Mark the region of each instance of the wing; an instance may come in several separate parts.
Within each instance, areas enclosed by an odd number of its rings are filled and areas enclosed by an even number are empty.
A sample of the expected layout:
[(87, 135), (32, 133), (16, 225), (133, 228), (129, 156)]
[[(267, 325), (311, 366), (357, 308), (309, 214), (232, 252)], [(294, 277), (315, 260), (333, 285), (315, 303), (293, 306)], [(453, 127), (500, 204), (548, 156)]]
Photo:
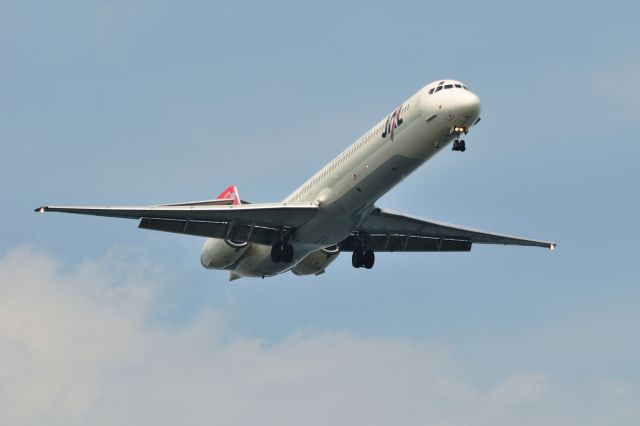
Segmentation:
[(359, 245), (361, 236), (366, 238), (365, 244), (375, 251), (470, 251), (473, 243), (530, 246), (542, 247), (554, 249), (556, 244), (551, 242), (525, 239), (507, 235), (486, 232), (484, 231), (410, 216), (384, 209), (375, 208), (366, 218), (359, 228), (357, 233), (347, 238), (342, 244), (343, 250), (352, 250)]
[(148, 229), (214, 238), (224, 238), (238, 242), (252, 242), (260, 244), (274, 244), (283, 230), (296, 228), (310, 220), (315, 214), (318, 207), (311, 203), (281, 203), (226, 205), (212, 200), (198, 202), (142, 207), (93, 207), (71, 206), (44, 206), (34, 210), (39, 213), (50, 212), (59, 212), (132, 219), (140, 219), (139, 228)]

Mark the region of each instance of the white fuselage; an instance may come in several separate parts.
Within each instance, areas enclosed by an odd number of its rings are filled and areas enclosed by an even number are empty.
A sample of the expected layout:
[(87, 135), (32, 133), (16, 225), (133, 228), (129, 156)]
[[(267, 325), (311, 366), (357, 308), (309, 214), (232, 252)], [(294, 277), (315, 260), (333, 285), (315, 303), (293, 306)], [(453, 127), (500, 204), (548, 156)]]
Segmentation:
[[(231, 269), (237, 274), (243, 276), (270, 276), (290, 270), (312, 252), (338, 243), (354, 232), (378, 199), (437, 152), (441, 150), (457, 136), (453, 128), (462, 127), (467, 131), (478, 119), (480, 108), (479, 98), (457, 81), (445, 80), (431, 83), (417, 92), (358, 139), (354, 143), (287, 197), (284, 202), (315, 202), (319, 207), (317, 214), (307, 223), (296, 229), (290, 241), (294, 248), (294, 259), (292, 263), (273, 263), (270, 256), (271, 246), (252, 244), (245, 254)], [(441, 90), (430, 94), (437, 86), (443, 86)]]

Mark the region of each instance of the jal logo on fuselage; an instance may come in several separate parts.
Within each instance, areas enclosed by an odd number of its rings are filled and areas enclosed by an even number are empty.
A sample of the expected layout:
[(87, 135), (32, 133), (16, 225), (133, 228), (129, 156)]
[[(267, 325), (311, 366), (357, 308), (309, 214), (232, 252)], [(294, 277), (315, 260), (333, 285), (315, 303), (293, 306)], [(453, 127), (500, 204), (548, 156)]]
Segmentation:
[(402, 124), (403, 120), (400, 115), (403, 106), (400, 106), (387, 118), (382, 136), (384, 139), (388, 134), (393, 142), (394, 134), (394, 130)]

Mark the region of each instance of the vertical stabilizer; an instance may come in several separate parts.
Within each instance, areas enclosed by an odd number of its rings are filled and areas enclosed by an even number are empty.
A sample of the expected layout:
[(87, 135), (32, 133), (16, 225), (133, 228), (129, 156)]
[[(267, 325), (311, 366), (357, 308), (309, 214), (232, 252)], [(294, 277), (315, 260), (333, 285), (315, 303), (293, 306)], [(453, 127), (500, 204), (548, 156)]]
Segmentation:
[(241, 203), (237, 187), (233, 185), (232, 185), (227, 188), (220, 194), (218, 195), (217, 200), (233, 200), (232, 204), (235, 205), (240, 205)]

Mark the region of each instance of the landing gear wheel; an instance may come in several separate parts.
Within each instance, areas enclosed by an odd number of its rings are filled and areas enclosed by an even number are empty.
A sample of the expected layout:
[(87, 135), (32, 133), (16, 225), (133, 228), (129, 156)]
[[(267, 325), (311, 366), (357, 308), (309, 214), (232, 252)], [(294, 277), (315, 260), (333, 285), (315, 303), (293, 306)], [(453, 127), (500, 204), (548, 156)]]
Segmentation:
[(363, 267), (370, 270), (373, 266), (375, 261), (375, 256), (373, 250), (367, 250), (357, 249), (353, 251), (352, 260), (352, 266), (355, 268), (359, 268)]
[(272, 246), (271, 253), (271, 258), (272, 262), (276, 263), (281, 262), (290, 263), (293, 261), (294, 253), (293, 247), (291, 245), (282, 243), (277, 243)]
[(290, 245), (285, 245), (284, 247), (283, 254), (283, 258), (282, 260), (287, 263), (291, 263), (293, 261), (294, 253), (293, 247)]
[(273, 245), (271, 251), (271, 258), (272, 262), (277, 263), (281, 261), (282, 260), (283, 250), (283, 245), (278, 243)]
[(360, 251), (355, 249), (352, 255), (352, 266), (355, 268), (359, 268), (361, 267), (360, 260)]
[(367, 250), (364, 252), (363, 261), (363, 266), (367, 269), (371, 269), (373, 266), (375, 262), (375, 256), (373, 251), (371, 250)]
[(464, 140), (461, 140), (455, 139), (453, 143), (452, 151), (457, 151), (464, 152), (466, 149), (466, 145)]

